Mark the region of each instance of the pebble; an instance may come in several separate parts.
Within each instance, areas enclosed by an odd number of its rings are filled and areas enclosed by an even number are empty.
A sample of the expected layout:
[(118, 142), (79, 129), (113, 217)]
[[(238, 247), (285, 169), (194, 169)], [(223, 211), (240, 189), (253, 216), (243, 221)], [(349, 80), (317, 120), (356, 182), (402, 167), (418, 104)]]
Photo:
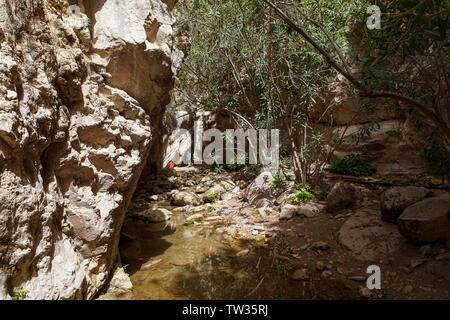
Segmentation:
[(326, 242), (320, 241), (318, 241), (311, 244), (311, 249), (316, 250), (326, 250), (330, 247), (329, 246)]
[(325, 264), (323, 262), (319, 261), (317, 261), (316, 266), (316, 270), (321, 271), (325, 270), (326, 268)]
[(246, 255), (250, 252), (249, 249), (245, 249), (241, 251), (236, 254), (236, 257), (241, 257)]
[(332, 273), (330, 270), (326, 270), (322, 272), (321, 277), (325, 279), (326, 278), (327, 278), (331, 277)]
[(300, 270), (296, 270), (291, 276), (291, 279), (297, 281), (304, 281), (309, 280), (310, 276), (309, 278), (308, 270), (306, 269), (298, 269)]
[(252, 235), (258, 235), (259, 234), (258, 230), (252, 230)]
[(408, 285), (403, 288), (403, 293), (408, 294), (409, 294), (413, 291), (413, 287), (410, 285)]
[(370, 289), (366, 288), (361, 288), (359, 292), (362, 297), (366, 298), (370, 298), (372, 295), (372, 293)]

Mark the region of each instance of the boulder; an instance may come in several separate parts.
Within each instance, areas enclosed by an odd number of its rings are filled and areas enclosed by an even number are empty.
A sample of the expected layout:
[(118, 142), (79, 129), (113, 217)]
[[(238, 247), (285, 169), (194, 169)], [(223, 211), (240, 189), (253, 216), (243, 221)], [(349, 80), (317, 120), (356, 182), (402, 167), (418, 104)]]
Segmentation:
[(288, 220), (294, 217), (297, 213), (299, 208), (297, 206), (288, 204), (283, 206), (279, 217), (280, 220)]
[(170, 220), (171, 216), (172, 216), (172, 212), (166, 209), (162, 208), (154, 208), (138, 212), (131, 215), (140, 218), (148, 222), (154, 223), (159, 222), (163, 222), (169, 220)]
[(323, 205), (309, 204), (306, 204), (302, 205), (298, 213), (303, 216), (308, 217), (313, 217), (317, 215), (323, 207)]
[(424, 199), (429, 192), (427, 189), (419, 187), (408, 186), (406, 187), (394, 187), (388, 189), (382, 194), (380, 204), (382, 219), (386, 221), (391, 221), (396, 222), (398, 218), (405, 209), (411, 205)]
[(118, 267), (115, 271), (111, 280), (108, 287), (107, 294), (118, 296), (122, 295), (131, 291), (133, 288), (129, 275), (125, 272), (124, 267)]
[(172, 203), (177, 206), (188, 206), (186, 205), (193, 206), (198, 206), (202, 204), (202, 199), (196, 194), (191, 192), (183, 191), (179, 191), (174, 194), (172, 199)]
[(258, 176), (245, 190), (244, 196), (251, 205), (255, 205), (257, 201), (263, 199), (267, 199), (271, 201), (275, 200), (276, 196), (274, 188), (270, 187), (269, 183), (273, 181), (273, 176), (270, 172), (266, 171)]
[(339, 182), (334, 185), (329, 194), (326, 200), (326, 210), (331, 213), (335, 213), (345, 209), (353, 207), (358, 203), (361, 198), (361, 193), (358, 188), (348, 183)]
[(338, 233), (338, 240), (342, 246), (348, 250), (356, 259), (364, 261), (374, 261), (383, 256), (389, 255), (398, 250), (405, 241), (405, 240), (398, 231), (395, 225), (382, 220), (377, 210), (364, 209), (347, 220), (342, 226)]
[(442, 196), (426, 199), (408, 207), (400, 216), (397, 221), (399, 231), (404, 237), (413, 242), (418, 243), (424, 243), (450, 239), (450, 196)]

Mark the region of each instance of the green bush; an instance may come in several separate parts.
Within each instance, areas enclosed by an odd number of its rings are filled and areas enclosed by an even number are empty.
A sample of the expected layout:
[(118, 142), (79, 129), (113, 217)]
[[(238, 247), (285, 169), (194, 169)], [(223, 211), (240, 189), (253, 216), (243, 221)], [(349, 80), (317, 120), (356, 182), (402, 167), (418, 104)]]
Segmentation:
[(312, 192), (311, 186), (307, 184), (306, 185), (302, 184), (298, 184), (294, 187), (297, 188), (293, 191), (295, 195), (291, 202), (294, 204), (299, 204), (307, 202), (309, 200), (316, 199), (316, 197)]
[(360, 155), (353, 155), (353, 154), (337, 160), (333, 166), (330, 172), (341, 174), (356, 176), (370, 176), (376, 172), (376, 166), (368, 162), (365, 162), (360, 159)]
[(279, 173), (274, 175), (274, 179), (269, 184), (270, 187), (275, 188), (281, 188), (285, 186), (286, 184), (286, 177), (283, 173)]
[(12, 300), (24, 300), (27, 296), (28, 290), (23, 288), (22, 288), (15, 290), (12, 296)]
[(224, 173), (225, 169), (224, 169), (223, 165), (216, 165), (214, 169), (215, 173), (220, 174)]

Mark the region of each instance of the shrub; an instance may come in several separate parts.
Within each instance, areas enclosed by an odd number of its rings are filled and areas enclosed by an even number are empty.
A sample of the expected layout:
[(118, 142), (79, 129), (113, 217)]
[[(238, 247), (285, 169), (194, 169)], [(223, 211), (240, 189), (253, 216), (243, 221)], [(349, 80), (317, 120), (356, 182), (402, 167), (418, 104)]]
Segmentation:
[(223, 166), (221, 165), (217, 165), (214, 169), (215, 173), (220, 174), (222, 174), (225, 170)]
[(376, 172), (376, 166), (368, 162), (365, 162), (360, 159), (360, 155), (353, 155), (353, 154), (337, 160), (333, 166), (330, 172), (341, 174), (356, 176), (370, 176)]
[(27, 294), (28, 290), (23, 288), (22, 288), (15, 290), (12, 296), (12, 300), (24, 300), (27, 296)]
[(285, 186), (286, 184), (286, 176), (282, 173), (278, 173), (274, 175), (274, 179), (269, 184), (270, 187), (275, 188), (281, 188)]
[(295, 185), (295, 189), (296, 188), (293, 192), (295, 195), (291, 202), (294, 204), (299, 204), (307, 202), (309, 200), (315, 199), (316, 197), (312, 192), (311, 186), (307, 184), (299, 184)]

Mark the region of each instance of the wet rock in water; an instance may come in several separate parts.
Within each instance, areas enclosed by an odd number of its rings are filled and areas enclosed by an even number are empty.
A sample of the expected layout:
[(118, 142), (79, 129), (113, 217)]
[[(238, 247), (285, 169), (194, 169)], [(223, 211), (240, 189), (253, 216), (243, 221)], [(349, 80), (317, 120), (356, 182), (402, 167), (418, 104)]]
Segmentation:
[(405, 241), (398, 231), (395, 225), (384, 221), (376, 210), (365, 209), (358, 212), (344, 223), (338, 233), (338, 241), (348, 250), (349, 250), (356, 259), (364, 261), (374, 261), (385, 255), (389, 255), (398, 250)]
[(400, 233), (409, 240), (416, 243), (423, 243), (434, 242), (440, 240), (446, 240), (450, 239), (450, 196), (442, 196), (426, 199), (408, 207), (400, 216), (397, 222)]
[(291, 279), (297, 281), (306, 281), (310, 279), (309, 273), (308, 269), (304, 269), (299, 269), (295, 271), (294, 272), (291, 276)]
[[(308, 217), (313, 217), (317, 215), (320, 211), (321, 210), (320, 206), (319, 206), (315, 204), (304, 204), (306, 205), (302, 205), (298, 213), (303, 216)], [(322, 207), (323, 209), (323, 206)]]
[(191, 192), (185, 191), (180, 191), (173, 194), (172, 203), (177, 206), (188, 206), (186, 205), (193, 206), (198, 206), (202, 204), (203, 202), (201, 198), (196, 194)]
[(395, 187), (387, 189), (382, 195), (380, 203), (381, 212), (383, 220), (396, 222), (398, 218), (407, 207), (424, 199), (429, 193), (427, 189), (419, 187), (408, 186), (406, 187)]
[(331, 213), (336, 213), (344, 209), (350, 208), (357, 205), (361, 198), (361, 193), (359, 189), (351, 184), (347, 183), (339, 182), (334, 185), (326, 199), (326, 210)]
[(192, 215), (187, 218), (186, 217), (186, 222), (190, 224), (192, 224), (196, 222), (200, 222), (204, 220), (204, 216), (200, 214), (196, 214)]
[(153, 195), (149, 197), (149, 200), (152, 201), (158, 201), (159, 199), (157, 195)]
[(130, 279), (128, 274), (125, 272), (124, 267), (118, 267), (114, 272), (113, 276), (110, 282), (108, 287), (107, 294), (118, 296), (125, 294), (129, 292), (133, 289), (133, 286)]
[(151, 223), (162, 222), (169, 220), (170, 220), (171, 216), (172, 216), (172, 212), (166, 209), (162, 208), (154, 208), (138, 212), (131, 215)]
[(276, 195), (274, 188), (270, 187), (269, 183), (273, 181), (273, 175), (267, 171), (260, 174), (253, 182), (249, 184), (244, 193), (244, 196), (251, 205), (255, 205), (256, 201), (263, 199), (267, 199), (271, 201), (275, 201)]

